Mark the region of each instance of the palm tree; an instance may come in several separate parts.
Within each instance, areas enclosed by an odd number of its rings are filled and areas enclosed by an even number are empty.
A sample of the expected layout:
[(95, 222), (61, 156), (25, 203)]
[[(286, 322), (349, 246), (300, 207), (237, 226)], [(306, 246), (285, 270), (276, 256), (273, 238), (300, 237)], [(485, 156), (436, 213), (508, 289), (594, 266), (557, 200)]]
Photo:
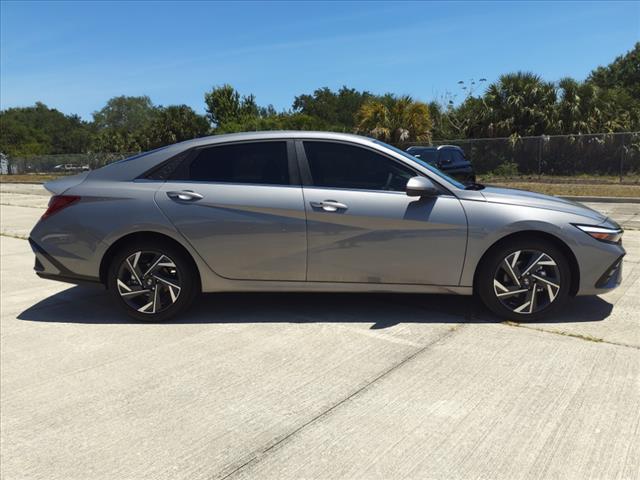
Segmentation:
[(573, 134), (581, 134), (590, 133), (598, 129), (602, 122), (602, 113), (599, 107), (598, 102), (597, 88), (593, 85), (585, 83), (581, 83), (571, 78), (563, 78), (558, 84), (560, 95), (560, 99), (558, 105), (558, 125), (559, 129), (562, 133)]
[(555, 122), (555, 112), (556, 92), (553, 83), (543, 81), (540, 77), (532, 73), (524, 72), (519, 72), (510, 74), (502, 75), (497, 82), (490, 85), (484, 97), (485, 107), (483, 123), (487, 136), (516, 136), (539, 135), (553, 133), (556, 127)]
[(560, 100), (558, 106), (558, 126), (562, 133), (569, 134), (584, 134), (588, 133), (622, 131), (633, 128), (629, 110), (625, 105), (624, 96), (620, 95), (620, 91), (615, 89), (602, 89), (592, 82), (579, 82), (570, 78), (564, 78), (558, 84), (560, 92)]
[(386, 95), (381, 98), (365, 102), (361, 107), (356, 116), (357, 132), (369, 135), (392, 144), (397, 145), (407, 142), (431, 142), (431, 121), (428, 105), (414, 100), (409, 96), (396, 97), (392, 95)]

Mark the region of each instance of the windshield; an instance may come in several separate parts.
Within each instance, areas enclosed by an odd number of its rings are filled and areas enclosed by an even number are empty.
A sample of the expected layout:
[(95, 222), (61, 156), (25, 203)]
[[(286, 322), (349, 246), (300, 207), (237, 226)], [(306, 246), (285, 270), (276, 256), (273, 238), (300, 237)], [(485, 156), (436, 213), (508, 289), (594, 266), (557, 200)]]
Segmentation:
[(395, 152), (400, 154), (407, 159), (424, 167), (442, 179), (460, 189), (465, 189), (465, 185), (452, 178), (445, 174), (441, 171), (428, 163), (412, 155), (411, 154), (386, 143), (378, 140), (374, 140), (374, 142)]

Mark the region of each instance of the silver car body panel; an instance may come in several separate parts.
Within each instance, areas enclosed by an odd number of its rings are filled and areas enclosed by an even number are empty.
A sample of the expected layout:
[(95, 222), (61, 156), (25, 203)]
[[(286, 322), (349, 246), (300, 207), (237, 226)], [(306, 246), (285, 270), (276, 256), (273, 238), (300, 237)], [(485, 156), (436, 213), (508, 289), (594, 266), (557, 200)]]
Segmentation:
[[(563, 242), (578, 262), (580, 278), (578, 295), (598, 294), (607, 290), (594, 287), (605, 270), (625, 253), (621, 245), (598, 242), (572, 224), (617, 226), (610, 219), (580, 204), (539, 194), (507, 189), (466, 190), (446, 181), (428, 167), (370, 139), (353, 135), (322, 132), (258, 132), (210, 137), (185, 142), (124, 160), (91, 172), (50, 182), (45, 186), (54, 194), (79, 195), (82, 200), (38, 223), (30, 234), (35, 252), (45, 274), (100, 280), (100, 265), (109, 248), (125, 236), (146, 231), (164, 235), (181, 244), (193, 258), (201, 277), (203, 291), (362, 291), (472, 294), (474, 274), (482, 257), (491, 246), (510, 234), (543, 232)], [(375, 150), (408, 165), (441, 187), (443, 194), (432, 198), (418, 198), (395, 192), (320, 188), (309, 185), (269, 186), (142, 180), (138, 177), (175, 155), (197, 147), (235, 142), (275, 139), (314, 139), (343, 142)], [(168, 191), (193, 190), (204, 197), (196, 202), (184, 204), (168, 198)], [(329, 200), (348, 207), (329, 211), (311, 205)]]
[[(194, 185), (189, 182), (167, 182), (156, 191), (156, 203), (180, 233), (200, 254), (212, 270), (221, 277), (238, 280), (291, 280), (304, 281), (306, 273), (306, 224), (302, 188), (293, 186), (241, 185), (215, 183)], [(205, 198), (195, 202), (181, 202), (170, 199), (167, 192), (194, 189)]]
[[(423, 284), (431, 285), (458, 286), (466, 249), (467, 237), (467, 220), (459, 200), (454, 195), (445, 195), (429, 198), (408, 197), (405, 193), (304, 187), (308, 227), (308, 255), (307, 280), (312, 281)], [(334, 212), (311, 206), (327, 200), (334, 200), (348, 207)]]

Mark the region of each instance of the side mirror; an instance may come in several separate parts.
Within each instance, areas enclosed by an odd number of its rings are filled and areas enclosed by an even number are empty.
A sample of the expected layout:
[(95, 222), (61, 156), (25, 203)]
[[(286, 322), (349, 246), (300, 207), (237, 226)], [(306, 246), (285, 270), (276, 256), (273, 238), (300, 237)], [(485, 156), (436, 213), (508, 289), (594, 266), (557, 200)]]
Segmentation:
[(417, 176), (410, 178), (406, 186), (406, 195), (414, 197), (433, 197), (439, 195), (439, 190), (430, 179), (420, 176)]

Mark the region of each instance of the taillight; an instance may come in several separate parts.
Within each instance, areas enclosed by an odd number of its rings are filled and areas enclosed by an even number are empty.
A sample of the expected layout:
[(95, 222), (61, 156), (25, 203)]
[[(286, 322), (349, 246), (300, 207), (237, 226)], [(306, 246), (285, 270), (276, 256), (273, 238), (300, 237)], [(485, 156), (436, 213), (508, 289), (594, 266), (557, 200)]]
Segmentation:
[(48, 208), (42, 216), (41, 219), (45, 219), (51, 216), (78, 201), (82, 197), (70, 195), (56, 195), (51, 197), (48, 204)]

